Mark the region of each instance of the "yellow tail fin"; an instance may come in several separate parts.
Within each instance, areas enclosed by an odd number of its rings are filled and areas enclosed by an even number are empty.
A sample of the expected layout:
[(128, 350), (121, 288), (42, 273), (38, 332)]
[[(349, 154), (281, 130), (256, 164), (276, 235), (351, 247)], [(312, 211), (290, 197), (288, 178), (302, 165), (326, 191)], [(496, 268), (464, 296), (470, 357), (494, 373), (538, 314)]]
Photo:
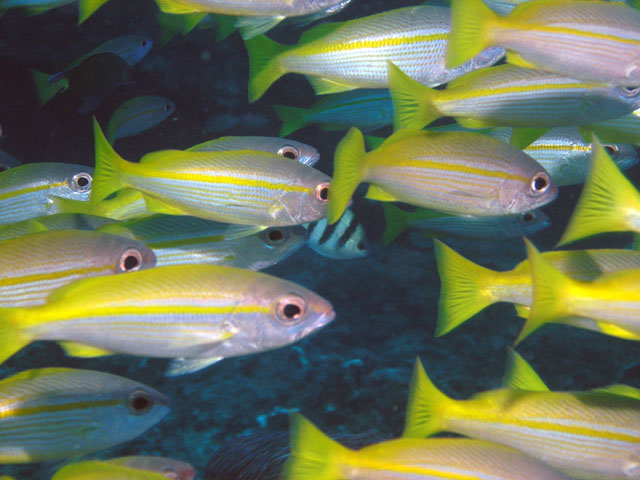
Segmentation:
[(388, 61), (388, 78), (390, 91), (394, 108), (394, 129), (404, 128), (417, 129), (421, 129), (442, 116), (438, 110), (435, 101), (438, 91), (425, 86), (414, 80), (392, 63)]
[[(634, 186), (621, 172), (605, 151), (598, 140), (594, 138), (591, 170), (573, 214), (565, 231), (558, 245), (563, 245), (585, 237), (605, 232), (630, 231), (640, 232), (638, 221), (640, 217), (640, 194)], [(636, 222), (631, 221), (635, 218)]]
[(487, 7), (482, 0), (452, 0), (451, 11), (451, 30), (448, 40), (446, 56), (446, 68), (454, 68), (469, 60), (486, 48), (490, 46), (489, 37), (489, 31), (491, 24), (500, 17)]
[(338, 480), (342, 478), (340, 466), (349, 456), (352, 452), (333, 440), (322, 432), (301, 414), (293, 413), (290, 417), (290, 447), (291, 455), (285, 464), (281, 478), (283, 480)]
[(438, 240), (434, 239), (434, 249), (437, 261), (437, 266), (441, 281), (441, 289), (438, 313), (438, 322), (436, 330), (436, 336), (442, 336), (460, 325), (473, 316), (498, 300), (491, 296), (488, 288), (493, 282), (493, 277), (498, 273), (480, 266), (463, 257), (443, 243)]
[(386, 226), (382, 238), (382, 245), (386, 246), (391, 243), (394, 239), (407, 230), (410, 213), (393, 206), (386, 202), (382, 202), (382, 206), (385, 218)]
[(329, 189), (327, 217), (329, 225), (339, 220), (346, 208), (356, 188), (363, 179), (366, 155), (363, 135), (357, 128), (352, 127), (344, 138), (338, 143), (334, 156), (334, 172), (332, 181)]
[(53, 97), (69, 88), (69, 82), (67, 78), (62, 78), (52, 83), (49, 83), (49, 79), (51, 78), (51, 74), (40, 72), (34, 69), (29, 69), (36, 88), (36, 92), (40, 106), (43, 106), (49, 102)]
[(248, 89), (249, 93), (249, 102), (251, 103), (259, 99), (273, 83), (286, 73), (280, 66), (278, 57), (291, 47), (276, 43), (263, 35), (244, 40), (249, 57), (249, 62), (250, 72)]
[(96, 119), (93, 119), (95, 142), (95, 167), (92, 188), (90, 196), (90, 211), (93, 211), (97, 204), (111, 194), (125, 187), (124, 183), (119, 176), (119, 166), (126, 164), (126, 160), (122, 159), (114, 150), (105, 137)]
[(409, 396), (404, 430), (402, 436), (405, 437), (415, 437), (420, 438), (430, 436), (446, 429), (442, 409), (445, 403), (454, 401), (442, 393), (431, 381), (428, 377), (419, 358), (417, 358), (415, 363), (410, 386)]
[(508, 352), (507, 366), (503, 380), (503, 385), (509, 388), (528, 391), (549, 391), (547, 386), (527, 361), (514, 350), (509, 347)]
[(86, 20), (97, 10), (105, 3), (109, 0), (80, 0), (78, 8), (79, 8), (79, 15), (78, 24), (82, 24)]
[(546, 323), (568, 316), (572, 313), (566, 304), (565, 300), (568, 294), (569, 286), (575, 282), (551, 265), (542, 255), (529, 240), (525, 239), (532, 276), (533, 290), (533, 301), (529, 315), (514, 345), (518, 344), (529, 335)]
[(4, 363), (5, 361), (34, 340), (24, 332), (25, 323), (23, 320), (24, 310), (20, 308), (0, 308), (0, 364)]

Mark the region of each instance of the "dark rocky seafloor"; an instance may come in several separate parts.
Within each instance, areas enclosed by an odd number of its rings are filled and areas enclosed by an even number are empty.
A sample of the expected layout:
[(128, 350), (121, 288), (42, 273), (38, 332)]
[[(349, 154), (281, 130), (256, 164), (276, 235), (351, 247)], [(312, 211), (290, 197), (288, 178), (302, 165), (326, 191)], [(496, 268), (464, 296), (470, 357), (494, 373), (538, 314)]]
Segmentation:
[[(415, 356), (421, 357), (431, 378), (446, 393), (459, 399), (500, 385), (508, 347), (514, 342), (522, 323), (509, 304), (494, 305), (443, 338), (434, 338), (440, 284), (431, 241), (416, 233), (405, 234), (386, 248), (379, 246), (384, 223), (380, 206), (359, 198), (354, 204), (373, 241), (369, 258), (340, 262), (322, 257), (306, 247), (266, 272), (300, 283), (332, 301), (337, 315), (336, 320), (318, 333), (289, 348), (246, 357), (227, 359), (199, 373), (175, 378), (162, 377), (168, 361), (124, 356), (85, 360), (66, 357), (54, 343), (34, 343), (0, 366), (2, 378), (28, 368), (63, 366), (106, 371), (144, 382), (171, 397), (174, 410), (165, 420), (135, 440), (98, 453), (98, 457), (146, 454), (174, 457), (193, 463), (201, 478), (209, 458), (221, 444), (239, 435), (259, 431), (281, 431), (287, 429), (287, 411), (298, 410), (331, 435), (375, 430), (382, 438), (401, 434), (408, 385)], [(155, 3), (150, 0), (111, 0), (82, 26), (76, 25), (77, 11), (73, 5), (32, 17), (13, 10), (0, 18), (0, 123), (3, 133), (0, 148), (26, 163), (43, 161), (92, 164), (93, 140), (90, 115), (76, 115), (58, 101), (39, 109), (27, 67), (54, 73), (104, 41), (120, 35), (135, 33), (148, 35), (156, 42), (149, 55), (128, 73), (134, 84), (113, 89), (94, 113), (104, 126), (115, 108), (130, 97), (149, 94), (165, 96), (177, 104), (173, 117), (146, 133), (119, 141), (116, 149), (126, 159), (136, 159), (146, 152), (169, 148), (182, 148), (223, 135), (277, 135), (280, 125), (270, 106), (276, 103), (305, 107), (314, 101), (313, 91), (301, 76), (288, 75), (274, 84), (258, 103), (247, 104), (248, 58), (238, 34), (216, 44), (214, 30), (198, 30), (160, 46)], [(640, 344), (565, 326), (548, 325), (526, 339), (518, 349), (553, 390), (585, 389), (620, 381), (640, 386), (636, 371), (624, 369), (639, 360)], [(494, 269), (508, 269), (526, 257), (522, 240), (495, 242), (444, 240), (470, 259)], [(551, 217), (554, 226), (533, 238), (541, 250), (551, 249), (560, 237), (579, 194), (579, 187), (563, 188), (555, 203), (544, 209)], [(343, 133), (327, 133), (311, 125), (291, 137), (318, 147), (322, 156), (317, 168), (331, 174), (333, 150)], [(417, 1), (354, 0), (335, 20), (345, 20), (397, 7), (422, 3)], [(0, 467), (0, 474), (10, 474), (19, 479), (49, 479), (56, 465), (35, 464)], [(579, 247), (621, 247), (630, 244), (630, 235), (606, 235), (575, 245)], [(294, 43), (301, 31), (284, 25), (268, 35), (285, 43)], [(627, 174), (638, 184), (637, 167)]]

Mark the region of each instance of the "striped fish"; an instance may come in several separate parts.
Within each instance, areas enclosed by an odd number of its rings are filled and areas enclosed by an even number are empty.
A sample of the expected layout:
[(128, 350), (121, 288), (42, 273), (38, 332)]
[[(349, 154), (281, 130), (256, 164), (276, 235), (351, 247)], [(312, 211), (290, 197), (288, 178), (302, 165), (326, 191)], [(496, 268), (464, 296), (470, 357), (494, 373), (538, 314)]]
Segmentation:
[(554, 74), (512, 65), (502, 65), (470, 73), (450, 83), (445, 90), (433, 90), (414, 81), (394, 65), (390, 65), (390, 88), (394, 106), (394, 126), (420, 129), (443, 116), (454, 117), (459, 124), (468, 128), (485, 128), (495, 126), (533, 127), (537, 128), (570, 125), (584, 125), (624, 115), (631, 112), (640, 106), (640, 89), (632, 91), (604, 84), (592, 84)]
[(325, 130), (346, 130), (353, 125), (364, 132), (375, 130), (392, 124), (393, 120), (393, 106), (389, 92), (385, 89), (359, 89), (322, 97), (307, 109), (280, 105), (274, 105), (274, 109), (282, 124), (279, 135), (286, 136), (305, 126), (312, 124), (317, 124)]
[(351, 209), (346, 209), (338, 222), (328, 225), (326, 218), (306, 225), (307, 232), (308, 236), (307, 245), (318, 253), (327, 257), (337, 259), (346, 259), (363, 258), (369, 254), (369, 244), (364, 227), (360, 222)]
[(634, 88), (640, 85), (640, 11), (622, 3), (593, 0), (570, 2), (559, 2), (555, 0), (533, 0), (517, 7), (506, 17), (497, 16), (480, 0), (453, 0), (452, 5), (452, 31), (447, 50), (447, 66), (452, 68), (468, 60), (489, 46), (500, 46), (508, 50), (507, 61), (529, 68), (536, 68), (573, 78)]
[(138, 436), (161, 420), (170, 410), (169, 399), (146, 385), (111, 374), (95, 371), (64, 368), (45, 368), (25, 371), (0, 381), (0, 402), (3, 414), (0, 418), (0, 463), (20, 463), (50, 461), (78, 457), (128, 441)]
[(205, 142), (189, 148), (187, 151), (203, 152), (216, 152), (234, 150), (254, 150), (263, 151), (282, 156), (308, 166), (314, 166), (321, 157), (316, 148), (303, 143), (288, 139), (274, 137), (254, 136), (227, 136)]
[[(487, 269), (463, 257), (444, 244), (436, 240), (434, 246), (441, 286), (438, 314), (437, 336), (444, 335), (490, 305), (500, 302), (506, 302), (529, 307), (533, 304), (533, 284), (528, 260), (523, 261), (511, 270), (502, 272)], [(640, 252), (632, 250), (612, 249), (552, 251), (542, 253), (543, 257), (557, 269), (575, 279), (583, 281), (592, 281), (605, 273), (611, 273), (632, 268), (640, 268)], [(601, 331), (594, 322), (585, 322), (574, 319), (564, 319), (565, 323)]]
[[(512, 12), (514, 8), (524, 3), (526, 3), (531, 0), (482, 0), (491, 10), (500, 15), (505, 16)], [(637, 2), (634, 0), (625, 0), (624, 3), (631, 7), (637, 8)], [(609, 0), (612, 1), (622, 1), (620, 0)]]
[(79, 462), (68, 464), (59, 469), (51, 478), (51, 480), (146, 480), (157, 480), (178, 479), (175, 473), (170, 473), (166, 475), (160, 472), (156, 472), (144, 470), (97, 460), (87, 460)]
[(301, 226), (277, 227), (265, 228), (252, 226), (224, 224), (194, 217), (166, 215), (156, 215), (142, 219), (106, 225), (100, 231), (132, 238), (142, 242), (152, 249), (156, 257), (156, 266), (180, 264), (203, 264), (220, 265), (257, 270), (273, 265), (286, 258), (302, 246), (306, 240), (306, 230)]
[(86, 231), (61, 230), (39, 232), (0, 242), (0, 307), (16, 307), (42, 305), (53, 291), (78, 279), (128, 272), (155, 267), (155, 254), (141, 242), (109, 234)]
[(291, 457), (287, 460), (281, 479), (286, 480), (348, 480), (371, 479), (424, 480), (570, 480), (566, 476), (541, 462), (511, 448), (483, 441), (457, 438), (420, 439), (408, 438), (395, 439), (363, 447), (357, 451), (346, 448), (323, 433), (300, 414), (291, 414)]
[(107, 129), (107, 138), (112, 144), (118, 139), (134, 136), (151, 128), (160, 123), (170, 116), (175, 111), (175, 105), (172, 101), (162, 97), (154, 96), (140, 96), (128, 100), (118, 107), (111, 117)]
[[(16, 167), (21, 165), (20, 161), (11, 155), (5, 152), (0, 150), (0, 173), (11, 168)], [(0, 136), (1, 138), (1, 133)]]
[(60, 163), (34, 163), (20, 166), (0, 173), (0, 225), (8, 224), (31, 218), (60, 213), (52, 202), (52, 197), (59, 197), (82, 201), (88, 201), (92, 186), (92, 179), (93, 169), (85, 166)]
[[(7, 240), (29, 234), (46, 231), (65, 230), (85, 230), (92, 231), (97, 229), (106, 224), (114, 222), (114, 220), (102, 217), (82, 214), (66, 213), (61, 213), (22, 221), (7, 225), (0, 226), (0, 241)], [(88, 202), (78, 202), (83, 204)]]
[(120, 465), (136, 469), (157, 472), (172, 480), (192, 480), (195, 475), (194, 467), (189, 463), (179, 460), (171, 458), (155, 456), (126, 456), (105, 460), (104, 463)]
[(463, 132), (436, 133), (408, 130), (399, 130), (374, 151), (366, 153), (363, 135), (354, 127), (336, 148), (333, 180), (329, 193), (328, 220), (331, 225), (340, 218), (359, 182), (370, 182), (367, 198), (383, 201), (400, 201), (446, 213), (460, 215), (492, 216), (522, 213), (549, 203), (557, 196), (557, 188), (546, 171), (531, 158), (514, 147), (487, 136)]
[(38, 340), (53, 340), (73, 343), (65, 345), (68, 354), (79, 356), (98, 356), (115, 352), (143, 356), (175, 358), (168, 374), (175, 375), (196, 371), (227, 357), (256, 353), (288, 345), (310, 334), (332, 321), (335, 315), (330, 303), (312, 292), (291, 282), (249, 270), (209, 265), (173, 265), (119, 275), (82, 279), (60, 289), (50, 296), (47, 304), (37, 307), (0, 310), (0, 358), (4, 360), (31, 342)]
[(640, 108), (631, 113), (617, 118), (599, 122), (594, 124), (588, 125), (584, 128), (594, 133), (601, 142), (616, 143), (624, 142), (634, 145), (640, 145)]
[(138, 190), (143, 194), (147, 209), (154, 212), (194, 216), (229, 223), (270, 226), (282, 226), (293, 225), (314, 221), (325, 216), (330, 177), (314, 169), (270, 153), (248, 150), (221, 152), (186, 152), (174, 150), (155, 152), (144, 156), (139, 164), (126, 161), (119, 156), (105, 139), (96, 121), (94, 121), (96, 145), (96, 175), (90, 203), (96, 205), (111, 194), (126, 187)]
[(454, 69), (446, 69), (444, 59), (446, 46), (450, 28), (450, 8), (431, 6), (420, 6), (397, 9), (366, 17), (345, 22), (319, 25), (303, 34), (298, 45), (286, 46), (278, 44), (264, 37), (258, 37), (245, 41), (250, 63), (249, 98), (252, 103), (260, 98), (273, 82), (285, 74), (292, 72), (306, 75), (317, 94), (337, 93), (358, 88), (387, 88), (387, 62), (391, 61), (419, 83), (432, 86), (443, 84), (467, 72), (493, 64), (503, 57), (504, 51), (498, 48), (489, 49), (466, 63)]
[(640, 390), (620, 385), (629, 391), (629, 395), (617, 394), (615, 388), (594, 390), (583, 392), (550, 392), (525, 361), (517, 358), (518, 364), (511, 366), (508, 376), (509, 387), (482, 392), (466, 400), (455, 400), (444, 395), (428, 378), (419, 360), (417, 360), (411, 384), (404, 437), (423, 437), (447, 431), (512, 447), (536, 458), (576, 479), (592, 480), (596, 479), (619, 480), (633, 478), (638, 467), (635, 457), (640, 446)]

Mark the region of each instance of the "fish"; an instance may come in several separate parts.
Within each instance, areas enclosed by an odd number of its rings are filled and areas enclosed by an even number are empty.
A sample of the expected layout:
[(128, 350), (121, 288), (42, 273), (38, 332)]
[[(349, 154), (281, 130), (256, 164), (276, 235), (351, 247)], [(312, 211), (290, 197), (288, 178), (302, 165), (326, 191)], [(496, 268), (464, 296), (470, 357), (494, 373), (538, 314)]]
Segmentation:
[(201, 264), (222, 265), (255, 270), (261, 270), (282, 261), (303, 246), (307, 237), (305, 229), (301, 226), (263, 228), (254, 226), (225, 224), (193, 217), (166, 215), (154, 215), (142, 219), (109, 224), (99, 229), (100, 231), (132, 238), (142, 242), (154, 251), (157, 266), (180, 264)]
[(516, 214), (537, 208), (554, 200), (557, 194), (557, 188), (546, 171), (531, 158), (516, 148), (489, 137), (473, 133), (459, 132), (433, 133), (402, 129), (393, 134), (381, 146), (369, 153), (365, 151), (364, 138), (359, 130), (352, 128), (337, 146), (334, 158), (334, 176), (329, 190), (328, 221), (330, 225), (338, 220), (359, 183), (365, 181), (371, 183), (366, 198), (383, 201), (400, 201), (450, 214), (485, 216)]
[(594, 139), (590, 172), (579, 199), (567, 226), (558, 244), (560, 246), (590, 236), (606, 232), (630, 231), (640, 233), (640, 194), (634, 185), (621, 173), (598, 140)]
[(93, 168), (85, 166), (62, 163), (54, 163), (43, 162), (22, 165), (0, 173), (0, 226), (32, 218), (59, 213), (53, 204), (51, 199), (55, 197), (67, 198), (84, 202), (89, 200), (93, 179)]
[(207, 141), (191, 147), (186, 151), (205, 152), (216, 152), (234, 150), (254, 150), (263, 151), (282, 156), (300, 163), (311, 167), (317, 163), (320, 158), (320, 154), (315, 147), (296, 141), (288, 139), (275, 137), (253, 136), (227, 136)]
[(21, 162), (16, 158), (9, 154), (5, 152), (0, 150), (0, 173), (11, 168), (16, 167), (21, 165)]
[(5, 11), (16, 8), (24, 8), (29, 14), (34, 15), (46, 12), (52, 9), (67, 5), (75, 2), (78, 0), (3, 0), (0, 3), (0, 14)]
[(543, 212), (539, 210), (534, 210), (515, 215), (484, 217), (446, 215), (432, 210), (424, 209), (418, 209), (412, 212), (402, 210), (385, 202), (382, 204), (386, 225), (383, 235), (382, 242), (384, 246), (388, 245), (398, 236), (409, 228), (420, 230), (425, 236), (442, 237), (449, 237), (484, 240), (502, 240), (534, 235), (551, 225), (549, 217)]
[(173, 265), (119, 275), (82, 279), (55, 291), (45, 305), (27, 308), (0, 309), (0, 360), (5, 360), (25, 346), (36, 340), (62, 341), (68, 355), (83, 357), (94, 357), (117, 353), (173, 359), (167, 374), (171, 376), (195, 372), (224, 358), (261, 352), (289, 345), (330, 323), (336, 317), (331, 304), (320, 296), (294, 283), (261, 273), (238, 268), (208, 265)]
[(192, 480), (195, 475), (195, 470), (192, 464), (183, 461), (171, 458), (155, 456), (126, 456), (104, 460), (104, 463), (116, 465), (120, 465), (136, 469), (157, 472), (172, 480)]
[[(129, 188), (124, 188), (93, 204), (87, 201), (78, 201), (70, 199), (60, 198), (52, 198), (52, 204), (59, 212), (67, 214), (75, 214), (96, 216), (109, 219), (113, 221), (118, 220), (124, 221), (153, 215), (155, 212), (149, 210), (142, 193), (136, 190)], [(169, 213), (173, 213), (173, 209), (168, 209)]]
[(451, 33), (446, 55), (446, 66), (453, 68), (468, 60), (487, 47), (498, 46), (507, 49), (507, 62), (529, 68), (535, 68), (586, 81), (607, 83), (635, 90), (640, 83), (640, 11), (619, 2), (592, 1), (560, 2), (553, 0), (532, 0), (517, 7), (506, 17), (497, 16), (480, 0), (454, 0), (451, 5), (452, 11)]
[[(525, 239), (528, 254), (533, 286), (533, 299), (530, 311), (525, 324), (516, 340), (516, 345), (547, 322), (565, 323), (564, 318), (578, 317), (590, 320), (590, 329), (599, 331), (604, 334), (626, 339), (640, 340), (640, 314), (638, 306), (640, 302), (640, 268), (627, 267), (619, 271), (604, 274), (589, 282), (573, 279), (550, 265), (531, 243)], [(579, 323), (572, 326), (583, 327)]]
[(90, 202), (93, 206), (113, 193), (125, 187), (136, 189), (143, 194), (147, 209), (161, 213), (188, 215), (229, 223), (269, 226), (281, 226), (294, 225), (313, 221), (325, 217), (330, 178), (319, 171), (270, 153), (250, 150), (222, 152), (195, 152), (172, 150), (155, 152), (145, 155), (138, 164), (126, 161), (115, 152), (102, 133), (94, 118), (96, 170)]
[(0, 307), (24, 307), (44, 304), (53, 291), (78, 279), (130, 272), (155, 267), (156, 259), (153, 251), (141, 242), (119, 236), (97, 232), (73, 230), (59, 230), (34, 233), (0, 242)]
[(336, 224), (328, 225), (326, 218), (306, 225), (308, 237), (307, 244), (310, 248), (324, 256), (335, 259), (353, 259), (366, 257), (370, 252), (369, 242), (364, 227), (355, 214), (351, 209), (347, 208)]
[(276, 114), (282, 123), (279, 135), (284, 137), (310, 124), (318, 124), (323, 130), (346, 130), (352, 126), (359, 128), (362, 132), (368, 132), (391, 125), (393, 121), (393, 106), (390, 94), (387, 89), (358, 89), (350, 91), (324, 96), (308, 108), (302, 108), (280, 105), (273, 105)]
[(112, 464), (104, 461), (94, 460), (89, 460), (80, 462), (68, 464), (59, 469), (50, 480), (156, 480), (165, 480), (168, 478), (177, 478), (177, 477), (166, 476), (160, 473), (133, 468), (123, 465)]
[(583, 132), (587, 138), (590, 138), (590, 133), (594, 133), (601, 142), (616, 143), (628, 143), (634, 145), (640, 145), (640, 108), (631, 113), (617, 118), (603, 121), (585, 126)]
[[(441, 285), (436, 336), (441, 336), (449, 332), (488, 306), (498, 302), (506, 302), (529, 307), (533, 304), (533, 284), (529, 261), (525, 260), (517, 264), (512, 270), (501, 272), (482, 267), (463, 257), (442, 242), (434, 240), (434, 248)], [(575, 279), (583, 281), (592, 281), (604, 274), (632, 268), (640, 268), (640, 252), (621, 249), (599, 249), (593, 250), (549, 251), (541, 255), (557, 269)], [(575, 324), (586, 329), (590, 324), (593, 330), (599, 331), (598, 326), (592, 322), (586, 322), (582, 319), (565, 318), (562, 323)]]
[(420, 479), (451, 479), (456, 478), (472, 480), (490, 479), (503, 480), (570, 480), (566, 476), (541, 462), (509, 447), (478, 440), (458, 438), (419, 439), (413, 438), (399, 438), (364, 447), (356, 451), (348, 449), (327, 436), (300, 414), (294, 412), (290, 417), (291, 456), (284, 465), (282, 480), (351, 480), (367, 478), (391, 478), (399, 480)]
[(479, 393), (467, 400), (455, 400), (442, 393), (428, 377), (419, 358), (416, 362), (411, 383), (403, 437), (410, 438), (427, 436), (446, 431), (515, 448), (524, 453), (538, 459), (576, 479), (601, 479), (618, 480), (632, 478), (637, 470), (637, 464), (634, 460), (640, 441), (640, 390), (623, 385), (584, 391), (550, 391), (536, 373), (522, 357), (511, 351), (504, 387)]
[[(40, 217), (0, 226), (0, 241), (7, 240), (29, 234), (46, 231), (65, 230), (85, 230), (92, 231), (97, 229), (102, 226), (116, 221), (112, 219), (92, 215), (69, 213), (61, 213)], [(85, 202), (77, 202), (84, 204)]]
[(156, 390), (141, 383), (115, 375), (96, 371), (65, 368), (43, 368), (24, 371), (0, 381), (0, 395), (3, 407), (3, 414), (0, 418), (0, 463), (23, 463), (61, 460), (94, 452), (134, 439), (164, 418), (170, 411), (170, 400)]
[(131, 99), (123, 103), (112, 115), (107, 127), (107, 138), (109, 142), (113, 144), (115, 140), (136, 135), (151, 128), (160, 123), (172, 115), (175, 109), (175, 105), (172, 101), (162, 97), (154, 96), (139, 96)]
[(337, 93), (358, 88), (388, 88), (387, 61), (393, 62), (414, 80), (426, 85), (434, 86), (446, 83), (467, 72), (492, 65), (503, 57), (504, 51), (498, 48), (486, 50), (457, 69), (446, 69), (444, 56), (450, 28), (450, 12), (448, 8), (429, 5), (396, 9), (346, 22), (320, 24), (303, 34), (298, 45), (287, 46), (279, 44), (262, 35), (245, 41), (250, 63), (249, 100), (253, 102), (259, 99), (273, 83), (286, 73), (298, 73), (306, 75), (317, 95)]
[(640, 107), (640, 89), (631, 91), (625, 88), (601, 84), (588, 83), (552, 73), (506, 64), (471, 72), (450, 82), (445, 90), (435, 90), (420, 84), (401, 71), (397, 66), (389, 64), (389, 84), (394, 106), (394, 125), (396, 129), (402, 127), (420, 129), (443, 116), (454, 117), (459, 124), (468, 128), (487, 128), (497, 126), (528, 127), (538, 129), (559, 126), (585, 125), (627, 114)]
[(162, 12), (173, 14), (214, 13), (242, 17), (235, 23), (244, 38), (251, 38), (269, 30), (288, 17), (304, 16), (313, 20), (337, 13), (345, 8), (352, 0), (240, 0), (155, 0)]

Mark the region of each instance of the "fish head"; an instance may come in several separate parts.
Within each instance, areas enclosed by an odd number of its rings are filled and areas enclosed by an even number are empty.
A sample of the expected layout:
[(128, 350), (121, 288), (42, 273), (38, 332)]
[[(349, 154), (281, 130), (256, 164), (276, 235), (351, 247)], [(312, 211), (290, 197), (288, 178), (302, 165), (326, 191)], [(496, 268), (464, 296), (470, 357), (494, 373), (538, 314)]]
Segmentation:
[(274, 211), (274, 219), (281, 225), (298, 225), (314, 221), (326, 217), (330, 182), (330, 177), (313, 168), (298, 164), (296, 169), (301, 173), (294, 178), (298, 179), (289, 185), (278, 198), (277, 207)]
[(513, 158), (508, 173), (500, 186), (500, 198), (505, 214), (516, 214), (523, 213), (550, 203), (557, 197), (558, 187), (553, 181), (550, 175), (543, 167), (530, 157), (519, 151)]
[(285, 227), (271, 227), (260, 232), (257, 236), (258, 245), (252, 245), (252, 251), (258, 253), (258, 258), (252, 266), (252, 269), (258, 270), (274, 264), (286, 258), (303, 246), (306, 241), (307, 236), (305, 227), (297, 225)]
[(627, 169), (637, 164), (638, 162), (638, 152), (633, 145), (625, 144), (620, 144), (604, 143), (602, 145), (605, 151), (621, 170)]
[(156, 263), (156, 257), (153, 251), (142, 242), (122, 236), (98, 232), (83, 232), (96, 237), (94, 243), (96, 250), (96, 258), (102, 257), (106, 259), (109, 265), (111, 265), (113, 274), (131, 272), (154, 267)]
[(524, 231), (520, 236), (530, 236), (537, 233), (542, 230), (548, 228), (551, 224), (550, 217), (540, 210), (532, 210), (519, 214), (517, 217), (517, 221)]
[[(48, 182), (50, 186), (48, 190), (48, 195), (50, 198), (57, 197), (78, 201), (88, 201), (91, 192), (93, 180), (93, 168), (79, 165), (64, 164), (60, 164), (55, 175), (49, 177)], [(56, 208), (53, 200), (49, 200), (52, 208)], [(51, 213), (60, 213), (57, 211), (51, 211)]]
[[(621, 87), (613, 87), (607, 88), (605, 94), (601, 96), (602, 102), (598, 103), (597, 107), (603, 109), (599, 111), (602, 116), (602, 111), (610, 113), (609, 117), (613, 118), (617, 116), (621, 116), (634, 110), (640, 108), (640, 87), (630, 87), (625, 86)], [(619, 105), (622, 104), (626, 111), (621, 111)]]
[(316, 148), (306, 144), (286, 139), (278, 139), (282, 142), (277, 146), (276, 154), (308, 166), (313, 166), (319, 160), (320, 155)]
[(135, 65), (145, 57), (153, 46), (153, 41), (148, 37), (136, 35), (127, 35), (119, 38), (120, 44), (116, 46), (119, 47), (112, 50), (118, 55), (131, 67)]

